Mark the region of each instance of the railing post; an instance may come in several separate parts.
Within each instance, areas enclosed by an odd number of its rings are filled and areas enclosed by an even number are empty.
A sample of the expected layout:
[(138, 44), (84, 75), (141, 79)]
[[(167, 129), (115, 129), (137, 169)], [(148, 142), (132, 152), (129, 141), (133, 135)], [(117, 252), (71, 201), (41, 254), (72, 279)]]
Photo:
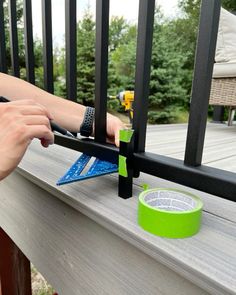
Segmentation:
[(188, 131), (186, 145), (184, 164), (192, 166), (197, 166), (201, 165), (204, 142), (208, 111), (209, 100), (211, 83), (215, 53), (216, 44), (219, 21), (220, 14), (221, 0), (216, 0), (212, 1), (206, 0), (202, 0), (200, 19), (198, 39), (197, 43), (196, 54), (193, 83), (192, 86), (192, 94), (189, 119)]
[(67, 98), (76, 102), (77, 100), (77, 51), (76, 28), (77, 25), (76, 20), (76, 0), (66, 0), (65, 3), (65, 26), (66, 48), (66, 82)]
[(155, 0), (140, 0), (139, 6), (138, 29), (136, 60), (135, 85), (134, 113), (133, 124), (133, 129), (135, 130), (134, 147), (135, 152), (144, 152), (145, 148), (148, 106), (149, 86), (150, 76), (151, 58), (152, 50), (153, 28), (155, 8)]
[(0, 71), (5, 73), (7, 72), (6, 57), (6, 48), (5, 43), (6, 45), (5, 35), (4, 18), (3, 0), (0, 0)]
[(216, 123), (222, 123), (224, 119), (224, 106), (214, 106), (213, 113), (213, 122)]
[(153, 28), (155, 8), (155, 0), (140, 0), (139, 5), (138, 32), (136, 58), (135, 87), (134, 112), (133, 125), (134, 133), (134, 137), (130, 143), (126, 143), (120, 142), (120, 156), (125, 156), (127, 163), (127, 176), (119, 175), (119, 197), (127, 198), (132, 196), (133, 177), (139, 177), (139, 171), (134, 171), (134, 165), (132, 164), (133, 156), (132, 158), (133, 152), (142, 152), (145, 150), (146, 130), (147, 121), (148, 103), (149, 90), (150, 72), (152, 48)]
[(25, 49), (26, 67), (27, 81), (33, 84), (35, 84), (35, 76), (34, 69), (35, 61), (34, 57), (33, 40), (33, 35), (32, 16), (32, 5), (31, 0), (24, 0), (23, 4), (24, 14), (24, 24), (25, 44)]
[(31, 282), (30, 262), (4, 231), (0, 227), (0, 295), (32, 295)]
[(9, 10), (9, 14), (10, 34), (10, 45), (11, 53), (12, 71), (13, 75), (17, 77), (20, 77), (19, 62), (19, 55), (18, 44), (17, 25), (17, 19), (16, 4), (16, 0), (9, 0), (8, 4)]
[(52, 27), (51, 6), (51, 0), (42, 0), (42, 15), (43, 27), (42, 25), (43, 31), (43, 50), (44, 72), (44, 86), (45, 90), (51, 93), (54, 93), (53, 74), (53, 55), (52, 34)]
[(107, 82), (108, 60), (108, 48), (109, 26), (109, 0), (96, 0), (96, 43), (95, 66), (95, 139), (97, 142), (104, 143), (106, 140), (106, 129), (107, 107)]

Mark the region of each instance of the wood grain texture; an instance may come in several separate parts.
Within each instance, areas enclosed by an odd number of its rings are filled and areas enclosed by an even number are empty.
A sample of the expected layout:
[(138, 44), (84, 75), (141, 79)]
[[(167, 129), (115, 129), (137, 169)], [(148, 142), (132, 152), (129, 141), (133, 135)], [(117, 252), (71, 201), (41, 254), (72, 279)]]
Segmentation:
[(32, 295), (31, 286), (31, 279), (30, 262), (4, 231), (0, 227), (0, 295)]
[[(29, 257), (40, 265), (40, 270), (54, 283), (56, 288), (65, 292), (63, 285), (70, 281), (70, 277), (74, 271), (79, 281), (80, 272), (90, 274), (93, 255), (90, 251), (90, 245), (97, 245), (101, 242), (99, 257), (108, 257), (117, 243), (117, 250), (120, 254), (127, 251), (131, 256), (124, 256), (119, 263), (119, 255), (114, 263), (122, 271), (132, 272), (128, 267), (129, 263), (136, 261), (135, 268), (140, 271), (142, 263), (148, 273), (154, 272), (152, 265), (158, 264), (157, 269), (162, 273), (162, 266), (179, 275), (208, 292), (212, 294), (236, 294), (236, 203), (225, 200), (157, 178), (143, 174), (139, 179), (135, 179), (134, 192), (134, 198), (123, 200), (117, 197), (117, 175), (106, 176), (57, 188), (55, 184), (57, 180), (79, 156), (79, 153), (59, 146), (53, 146), (48, 149), (41, 148), (37, 142), (33, 142), (17, 171), (23, 176), (15, 174), (0, 184), (0, 225), (4, 224), (4, 228), (15, 241), (17, 240)], [(152, 187), (170, 187), (181, 188), (198, 194), (204, 202), (204, 211), (201, 231), (196, 236), (186, 239), (165, 239), (154, 236), (142, 230), (137, 224), (137, 197), (140, 191), (142, 183), (148, 183)], [(162, 146), (166, 143), (166, 154), (173, 139), (180, 144), (186, 134), (186, 125), (181, 124), (176, 126), (150, 126), (148, 130), (148, 143), (155, 139), (158, 148), (160, 138)], [(210, 125), (207, 131), (208, 144), (214, 146), (215, 142), (222, 141), (224, 134), (229, 142), (235, 134), (235, 130), (222, 125)], [(175, 293), (171, 288), (178, 286), (180, 281), (176, 278), (171, 281), (165, 271), (158, 285), (170, 286), (168, 290), (161, 286), (157, 293), (135, 293), (139, 294), (206, 294), (192, 285), (185, 290), (193, 288), (193, 292)], [(69, 293), (73, 294), (108, 294), (106, 293), (91, 293), (99, 287), (110, 288), (114, 283), (114, 290), (121, 294), (133, 294), (131, 288), (126, 292), (109, 279), (109, 284), (104, 282), (100, 286), (96, 279), (94, 272), (90, 277), (96, 287), (91, 287), (84, 277), (78, 284), (85, 284), (86, 293)], [(95, 235), (91, 244), (86, 242), (79, 247), (79, 242), (88, 237), (84, 232), (92, 228), (92, 232), (101, 232), (102, 241)], [(56, 258), (53, 253), (61, 254), (63, 245), (67, 245), (66, 259)], [(80, 258), (76, 259), (84, 251), (90, 253), (80, 266)], [(67, 220), (63, 215), (64, 210), (72, 210), (73, 214)], [(60, 270), (54, 274), (55, 270), (49, 260), (57, 261), (56, 265)], [(16, 189), (21, 190), (20, 199), (14, 196)], [(111, 275), (115, 272), (106, 265), (104, 267)], [(138, 257), (145, 257), (148, 263), (138, 261)], [(71, 269), (68, 261), (78, 261)], [(80, 232), (73, 232), (81, 229), (80, 223), (84, 225), (84, 231)], [(124, 278), (120, 273), (115, 275), (123, 282)], [(27, 216), (26, 220), (15, 213), (22, 211), (21, 216)], [(104, 243), (112, 244), (111, 248), (107, 249)], [(125, 280), (123, 284), (132, 285), (130, 281)], [(219, 159), (213, 163), (223, 160), (219, 151)], [(150, 284), (152, 292), (157, 287)], [(42, 267), (46, 259), (48, 265)], [(37, 248), (37, 242), (43, 240)], [(66, 279), (62, 278), (61, 269)], [(99, 260), (97, 265), (104, 264)], [(109, 239), (115, 240), (114, 245)], [(126, 243), (124, 248), (120, 243)], [(12, 199), (14, 206), (9, 203)], [(137, 273), (137, 280), (141, 277)], [(71, 259), (71, 250), (74, 254)], [(135, 283), (135, 278), (131, 276)]]

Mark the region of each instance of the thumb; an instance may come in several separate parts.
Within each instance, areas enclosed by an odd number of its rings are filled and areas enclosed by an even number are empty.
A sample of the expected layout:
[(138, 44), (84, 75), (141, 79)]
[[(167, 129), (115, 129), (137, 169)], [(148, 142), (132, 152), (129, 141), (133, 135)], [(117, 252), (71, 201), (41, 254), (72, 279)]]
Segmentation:
[(120, 145), (120, 138), (119, 140), (120, 129), (117, 129), (115, 132), (115, 144), (118, 148)]

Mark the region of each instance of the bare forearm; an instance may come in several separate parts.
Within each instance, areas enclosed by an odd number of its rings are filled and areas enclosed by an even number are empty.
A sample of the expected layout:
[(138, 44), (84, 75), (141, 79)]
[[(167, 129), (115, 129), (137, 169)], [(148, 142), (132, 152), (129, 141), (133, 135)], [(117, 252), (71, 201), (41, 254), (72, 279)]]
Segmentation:
[[(30, 99), (43, 106), (49, 111), (50, 115), (56, 123), (73, 132), (79, 132), (81, 123), (82, 123), (84, 116), (85, 108), (84, 106), (59, 97), (51, 94), (29, 83), (17, 78), (4, 74), (0, 73), (0, 96), (4, 96), (10, 100), (14, 101), (26, 99)], [(108, 142), (115, 144), (119, 147), (119, 130), (124, 128), (124, 124), (116, 117), (110, 114), (107, 114), (107, 130), (106, 130)]]
[(74, 103), (70, 101), (51, 94), (29, 83), (17, 78), (7, 75), (0, 73), (0, 95), (8, 98), (11, 100), (32, 99), (41, 104), (45, 106), (53, 117), (56, 122), (69, 130), (74, 132), (78, 132), (84, 115), (85, 107), (79, 104)]

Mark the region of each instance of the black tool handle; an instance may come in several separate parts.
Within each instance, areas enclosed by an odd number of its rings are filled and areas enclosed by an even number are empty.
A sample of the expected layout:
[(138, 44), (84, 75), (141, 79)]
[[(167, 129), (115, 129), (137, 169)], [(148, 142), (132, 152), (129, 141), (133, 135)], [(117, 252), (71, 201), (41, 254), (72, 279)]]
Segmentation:
[(68, 131), (60, 126), (57, 125), (57, 124), (50, 120), (50, 123), (52, 131), (56, 131), (64, 135), (68, 135)]
[(11, 102), (9, 100), (2, 96), (0, 96), (0, 102)]

